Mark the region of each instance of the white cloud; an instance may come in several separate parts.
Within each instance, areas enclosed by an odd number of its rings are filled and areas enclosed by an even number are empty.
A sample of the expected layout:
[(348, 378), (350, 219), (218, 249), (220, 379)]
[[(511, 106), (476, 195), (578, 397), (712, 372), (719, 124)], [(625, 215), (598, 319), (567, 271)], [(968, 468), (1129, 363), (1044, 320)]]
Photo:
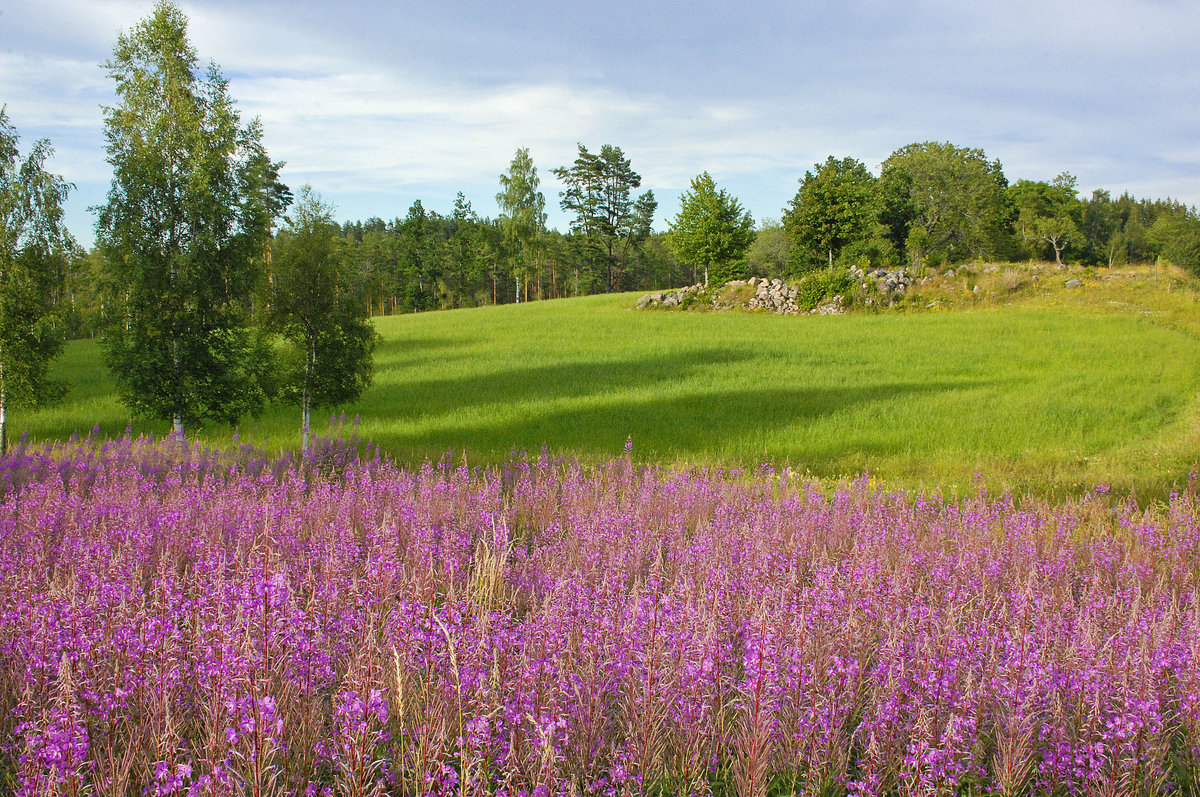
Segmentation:
[[(1048, 179), (1064, 170), (1078, 174), (1081, 186), (1200, 201), (1200, 150), (1193, 141), (1200, 122), (1200, 69), (1193, 56), (1200, 4), (1138, 0), (1018, 0), (990, 5), (930, 0), (895, 7), (862, 0), (756, 3), (731, 16), (726, 5), (701, 1), (663, 28), (641, 2), (614, 0), (602, 26), (583, 7), (399, 6), (350, 0), (336, 7), (305, 1), (248, 4), (231, 0), (184, 0), (192, 42), (202, 59), (220, 64), (244, 115), (262, 117), (269, 152), (289, 163), (283, 177), (293, 184), (309, 181), (350, 215), (388, 215), (421, 195), (428, 207), (446, 210), (460, 189), (484, 212), (516, 147), (530, 146), (551, 207), (558, 189), (549, 170), (573, 162), (576, 142), (620, 145), (662, 201), (660, 216), (672, 216), (674, 195), (705, 169), (722, 185), (738, 185), (741, 199), (755, 215), (777, 216), (806, 169), (830, 155), (857, 157), (873, 170), (891, 151), (912, 141), (941, 140), (983, 148), (1002, 161), (1010, 178)], [(99, 106), (113, 99), (101, 67), (117, 36), (153, 11), (151, 0), (10, 0), (0, 14), (0, 100), (26, 140), (49, 135), (58, 150), (56, 166), (93, 196), (102, 195), (107, 179)]]

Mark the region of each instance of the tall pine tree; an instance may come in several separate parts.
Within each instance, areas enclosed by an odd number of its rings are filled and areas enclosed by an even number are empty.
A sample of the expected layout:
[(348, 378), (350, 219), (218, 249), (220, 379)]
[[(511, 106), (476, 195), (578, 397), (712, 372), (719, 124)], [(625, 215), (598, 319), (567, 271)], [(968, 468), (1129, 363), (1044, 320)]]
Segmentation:
[(553, 172), (567, 187), (560, 194), (560, 205), (564, 211), (574, 214), (570, 228), (587, 242), (591, 261), (599, 258), (603, 269), (605, 290), (611, 292), (620, 289), (631, 250), (641, 244), (650, 235), (653, 216), (658, 206), (652, 191), (646, 191), (635, 200), (630, 197), (631, 190), (641, 186), (641, 176), (632, 169), (630, 161), (619, 147), (603, 145), (599, 153), (591, 153), (581, 142), (578, 146), (579, 155), (572, 166), (556, 168)]

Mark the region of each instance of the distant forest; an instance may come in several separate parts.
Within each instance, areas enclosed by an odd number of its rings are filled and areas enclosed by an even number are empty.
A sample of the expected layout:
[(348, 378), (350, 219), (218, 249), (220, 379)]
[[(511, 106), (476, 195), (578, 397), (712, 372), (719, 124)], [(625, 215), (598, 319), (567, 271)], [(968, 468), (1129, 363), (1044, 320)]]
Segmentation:
[[(640, 291), (693, 284), (704, 280), (704, 264), (682, 261), (671, 244), (671, 230), (628, 237), (626, 250), (614, 254), (612, 286), (606, 284), (607, 254), (587, 230), (539, 230), (529, 256), (516, 263), (506, 251), (504, 220), (478, 216), (462, 193), (447, 213), (427, 209), (417, 199), (403, 218), (373, 218), (341, 224), (337, 253), (362, 281), (362, 291), (373, 315), (382, 315), (541, 300), (615, 291)], [(1095, 191), (1091, 197), (1066, 203), (1062, 217), (1075, 228), (1057, 240), (1065, 261), (1100, 266), (1156, 262), (1160, 257), (1195, 271), (1200, 268), (1200, 225), (1195, 208), (1170, 199), (1138, 199), (1126, 193), (1114, 199), (1107, 191)], [(978, 259), (1012, 261), (1055, 259), (1054, 234), (1033, 235), (1029, 226), (1022, 228), (1017, 203), (1022, 191), (1042, 190), (1049, 184), (1022, 181), (1007, 188), (997, 225), (976, 242), (960, 237), (926, 254), (922, 263), (933, 266)], [(761, 220), (736, 271), (755, 276), (793, 278), (826, 264), (817, 237), (792, 222), (796, 214), (784, 212), (780, 220)], [(79, 253), (65, 264), (62, 301), (66, 306), (70, 337), (88, 337), (99, 332), (104, 311), (97, 279), (103, 270), (99, 253)], [(907, 240), (876, 218), (865, 232), (837, 247), (833, 264), (893, 266), (908, 264)]]
[[(1127, 193), (1115, 198), (1106, 190), (1079, 199), (1071, 175), (1063, 174), (1048, 183), (1022, 180), (1009, 185), (996, 161), (985, 161), (981, 152), (943, 145), (915, 144), (898, 151), (950, 157), (943, 174), (928, 173), (916, 178), (940, 182), (936, 206), (913, 207), (913, 175), (898, 175), (895, 154), (878, 178), (853, 159), (830, 159), (801, 178), (798, 192), (778, 219), (759, 220), (741, 256), (727, 265), (726, 274), (795, 278), (814, 268), (862, 266), (932, 266), (977, 260), (1054, 260), (1098, 266), (1167, 261), (1200, 272), (1200, 222), (1196, 209), (1170, 199), (1139, 199)], [(494, 218), (479, 216), (461, 192), (452, 208), (440, 213), (415, 200), (403, 218), (373, 218), (341, 224), (335, 254), (360, 282), (358, 293), (375, 316), (540, 300), (614, 291), (641, 291), (703, 282), (706, 264), (688, 256), (675, 245), (680, 217), (665, 231), (651, 231), (648, 219), (608, 218), (613, 202), (576, 212), (577, 222), (566, 232), (545, 228), (544, 213), (524, 231), (513, 231), (513, 214)], [(80, 252), (65, 262), (61, 296), (71, 337), (95, 336), (103, 324), (103, 261), (98, 252)], [(536, 195), (536, 172), (529, 161), (526, 178), (533, 177)], [(617, 189), (627, 195), (633, 181)], [(273, 233), (277, 245), (287, 231)]]

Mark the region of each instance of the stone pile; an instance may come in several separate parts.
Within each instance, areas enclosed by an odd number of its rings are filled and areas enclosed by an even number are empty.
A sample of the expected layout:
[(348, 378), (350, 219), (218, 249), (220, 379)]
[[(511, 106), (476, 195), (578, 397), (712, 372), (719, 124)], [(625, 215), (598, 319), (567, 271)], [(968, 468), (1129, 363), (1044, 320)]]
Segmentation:
[(704, 289), (704, 285), (699, 283), (695, 285), (685, 287), (674, 291), (654, 292), (641, 297), (636, 304), (637, 309), (643, 309), (651, 307), (664, 307), (668, 308), (680, 306), (689, 295), (697, 294)]
[[(772, 279), (751, 277), (747, 280), (737, 280), (726, 283), (722, 289), (711, 294), (710, 308), (716, 310), (739, 309), (762, 310), (783, 315), (796, 315), (806, 312), (810, 314), (838, 314), (846, 312), (843, 297), (836, 296), (811, 310), (804, 311), (798, 305), (799, 288), (780, 279)], [(649, 293), (638, 299), (636, 309), (655, 308), (675, 308), (684, 305), (689, 297), (698, 295), (706, 290), (702, 283), (675, 290)], [(753, 289), (752, 294), (747, 288)]]
[[(906, 268), (890, 269), (879, 268), (866, 271), (856, 267), (851, 270), (852, 277), (859, 282), (864, 282), (868, 279), (872, 280), (879, 291), (885, 295), (892, 294), (903, 295), (912, 286), (912, 281)], [(862, 287), (868, 287), (865, 283)]]
[(798, 289), (795, 285), (790, 286), (779, 279), (756, 278), (752, 277), (744, 282), (738, 281), (729, 285), (737, 285), (746, 284), (756, 289), (753, 297), (749, 300), (748, 305), (750, 309), (760, 309), (783, 315), (797, 315), (800, 311), (796, 299), (798, 295)]

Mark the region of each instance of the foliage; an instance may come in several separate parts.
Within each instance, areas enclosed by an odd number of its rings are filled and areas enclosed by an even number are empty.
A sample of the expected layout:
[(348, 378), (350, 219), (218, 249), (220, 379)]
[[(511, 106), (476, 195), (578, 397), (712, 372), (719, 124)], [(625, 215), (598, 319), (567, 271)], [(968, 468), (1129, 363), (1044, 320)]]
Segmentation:
[[(544, 196), (539, 189), (540, 182), (528, 148), (520, 148), (515, 154), (508, 171), (500, 176), (501, 191), (495, 197), (501, 212), (499, 222), (507, 255), (518, 286), (524, 278), (527, 289), (529, 276), (536, 270), (541, 240), (545, 233), (546, 217)], [(519, 287), (515, 295), (520, 302)]]
[(1200, 779), (1200, 691), (1194, 670), (1200, 641), (1196, 552), (1200, 513), (1193, 487), (1148, 510), (1110, 499), (1104, 486), (1063, 504), (974, 493), (961, 501), (929, 492), (885, 492), (865, 476), (826, 493), (791, 471), (635, 468), (632, 455), (592, 467), (520, 456), (485, 470), (447, 459), (410, 470), (333, 451), (331, 461), (223, 454), (125, 439), (19, 453), (0, 462), (0, 570), (5, 622), (0, 625), (1, 782), (19, 794), (435, 794), (905, 794), (1153, 794)]
[(61, 351), (64, 335), (55, 301), (63, 282), (62, 270), (68, 261), (77, 256), (74, 243), (64, 225), (61, 212), (70, 187), (60, 176), (47, 172), (44, 165), (53, 152), (48, 140), (38, 140), (22, 163), (19, 159), (18, 134), (7, 118), (6, 109), (0, 105), (0, 455), (8, 450), (7, 409), (14, 402), (37, 403), (57, 394), (56, 385), (46, 378), (49, 361)]
[(782, 218), (784, 227), (795, 242), (797, 254), (813, 251), (827, 256), (827, 265), (831, 269), (839, 252), (846, 246), (867, 236), (878, 214), (878, 192), (875, 178), (860, 161), (849, 157), (839, 160), (831, 155), (824, 163), (815, 165), (816, 172), (807, 171), (800, 182), (801, 186)]
[(458, 192), (450, 221), (450, 231), (446, 241), (443, 260), (444, 266), (438, 282), (438, 309), (448, 309), (467, 306), (475, 303), (475, 297), (470, 295), (471, 287), (482, 280), (490, 252), (480, 219), (465, 196)]
[[(384, 314), (508, 303), (517, 300), (579, 296), (608, 290), (608, 252), (576, 217), (571, 231), (544, 230), (514, 280), (512, 227), (506, 244), (503, 219), (481, 218), (470, 209), (470, 202), (461, 193), (444, 213), (415, 203), (407, 216), (389, 221), (375, 217), (342, 225), (347, 259), (360, 276), (374, 314)], [(1075, 214), (1080, 233), (1065, 252), (1079, 262), (1108, 265), (1151, 262), (1163, 254), (1164, 241), (1149, 232), (1159, 217), (1177, 217), (1187, 209), (1170, 200), (1140, 200), (1126, 194), (1114, 200), (1102, 190), (1078, 205)], [(925, 236), (921, 229), (910, 230), (910, 207), (867, 173), (878, 190), (870, 222), (833, 254), (838, 267), (893, 267), (903, 260), (910, 231), (916, 244)], [(646, 237), (614, 242), (615, 276), (621, 288), (648, 290), (703, 282), (703, 265), (682, 262), (667, 242), (671, 234), (651, 231)], [(828, 267), (830, 252), (809, 239), (797, 239), (777, 224), (764, 224), (746, 253), (747, 274), (796, 279), (817, 266)], [(925, 255), (931, 264), (995, 255), (1003, 260), (1038, 256), (1019, 236), (1017, 210), (1007, 189), (998, 216), (980, 227), (983, 236), (974, 251), (955, 242)], [(858, 161), (844, 159), (834, 163), (853, 167)], [(634, 215), (649, 217), (649, 205)], [(99, 314), (95, 306), (83, 314)]]
[(1067, 247), (1081, 242), (1082, 235), (1081, 228), (1083, 207), (1077, 197), (1075, 176), (1063, 172), (1050, 183), (1021, 180), (1008, 188), (1008, 193), (1018, 213), (1018, 226), (1022, 238), (1028, 242), (1044, 243), (1053, 250), (1056, 262), (1061, 265), (1063, 261), (1063, 254)]
[(271, 328), (282, 335), (288, 347), (283, 356), (283, 397), (301, 405), (303, 450), (308, 450), (311, 410), (336, 406), (357, 400), (371, 382), (376, 337), (367, 308), (337, 246), (338, 228), (331, 208), (306, 185), (284, 228), (276, 238), (273, 259), (274, 268), (266, 317)]
[(1148, 236), (1157, 246), (1163, 259), (1194, 274), (1200, 275), (1200, 218), (1193, 209), (1175, 213), (1160, 215), (1148, 231)]
[(437, 309), (436, 287), (441, 265), (438, 250), (445, 235), (444, 228), (436, 214), (428, 214), (420, 200), (416, 199), (410, 207), (406, 216), (399, 226), (399, 243), (397, 265), (397, 282), (403, 288), (400, 300), (404, 308), (409, 311), (424, 311)]
[(907, 252), (912, 267), (919, 268), (933, 255), (952, 261), (992, 256), (999, 248), (1010, 223), (1011, 211), (1005, 192), (1007, 184), (999, 161), (988, 161), (982, 149), (960, 148), (949, 143), (925, 142), (907, 145), (893, 153), (883, 164), (880, 179), (884, 202), (880, 218), (889, 229), (897, 250)]
[(635, 250), (650, 234), (654, 214), (657, 204), (652, 191), (646, 191), (635, 199), (630, 196), (631, 190), (641, 186), (641, 176), (632, 169), (630, 161), (619, 147), (603, 144), (599, 153), (592, 153), (580, 142), (577, 158), (572, 166), (555, 168), (552, 173), (567, 186), (560, 194), (560, 204), (564, 212), (572, 214), (571, 229), (587, 243), (589, 260), (593, 266), (599, 257), (605, 292), (612, 292), (619, 289), (625, 281), (625, 269), (631, 250)]
[(680, 262), (704, 268), (705, 284), (722, 285), (731, 280), (747, 277), (742, 266), (745, 254), (754, 237), (753, 220), (736, 198), (717, 188), (707, 171), (692, 180), (690, 189), (682, 194), (680, 211), (671, 223), (668, 240)]
[(1082, 259), (1087, 263), (1112, 267), (1124, 263), (1120, 245), (1121, 219), (1119, 211), (1109, 191), (1098, 189), (1093, 192), (1092, 198), (1080, 201), (1082, 206), (1080, 232), (1083, 238)]
[(846, 270), (830, 268), (811, 271), (805, 274), (799, 282), (799, 289), (797, 297), (797, 304), (801, 310), (811, 310), (815, 308), (822, 302), (833, 298), (838, 295), (845, 295), (852, 285), (852, 280)]
[(214, 64), (199, 77), (197, 55), (187, 39), (187, 19), (176, 6), (160, 1), (151, 16), (120, 37), (106, 69), (115, 82), (119, 104), (105, 109), (105, 137), (114, 180), (97, 222), (98, 245), (104, 254), (111, 288), (107, 300), (114, 308), (106, 334), (106, 355), (125, 403), (138, 414), (171, 418), (175, 432), (206, 419), (230, 423), (263, 407), (267, 349), (248, 324), (250, 302), (269, 245), (271, 220), (290, 196), (277, 180), (278, 166), (265, 157), (258, 122), (242, 125), (224, 79)]
[(791, 257), (792, 243), (783, 226), (779, 221), (772, 219), (763, 219), (746, 254), (746, 268), (749, 275), (771, 278), (781, 278), (787, 274), (789, 261)]

